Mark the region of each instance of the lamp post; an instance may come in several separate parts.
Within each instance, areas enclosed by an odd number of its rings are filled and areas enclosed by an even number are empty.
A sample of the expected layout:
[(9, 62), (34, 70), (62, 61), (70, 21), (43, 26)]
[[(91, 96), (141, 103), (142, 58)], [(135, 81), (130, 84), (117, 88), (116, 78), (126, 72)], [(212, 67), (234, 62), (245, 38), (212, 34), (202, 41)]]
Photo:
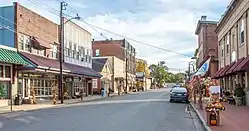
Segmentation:
[(64, 95), (63, 92), (63, 77), (62, 68), (63, 70), (62, 64), (64, 60), (63, 61), (64, 55), (63, 56), (64, 51), (64, 24), (72, 20), (73, 19), (80, 19), (80, 16), (79, 18), (78, 13), (76, 17), (73, 17), (64, 22), (63, 11), (64, 10), (66, 10), (66, 6), (68, 5), (66, 2), (62, 1), (60, 5), (60, 35), (59, 40), (60, 44), (59, 53), (60, 51), (59, 56), (60, 68), (59, 83), (59, 87), (61, 100), (61, 104), (63, 104)]

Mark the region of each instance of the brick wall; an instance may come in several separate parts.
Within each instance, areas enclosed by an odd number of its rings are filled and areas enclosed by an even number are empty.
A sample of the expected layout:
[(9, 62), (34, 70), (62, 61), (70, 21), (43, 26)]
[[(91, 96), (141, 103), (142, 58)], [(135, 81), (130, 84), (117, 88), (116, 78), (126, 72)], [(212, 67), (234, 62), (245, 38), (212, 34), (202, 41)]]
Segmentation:
[[(58, 39), (59, 33), (59, 26), (51, 21), (40, 15), (28, 9), (17, 3), (15, 3), (16, 19), (16, 31), (27, 35), (36, 37), (46, 42), (52, 43), (57, 42), (55, 43), (59, 43), (59, 37)], [(17, 45), (16, 47), (18, 47)]]
[(124, 41), (116, 41), (112, 40), (114, 41), (93, 41), (92, 47), (93, 51), (93, 55), (95, 58), (96, 54), (96, 49), (99, 49), (100, 53), (100, 56), (115, 56), (120, 59), (125, 60), (124, 48), (123, 50), (121, 47), (121, 43)]

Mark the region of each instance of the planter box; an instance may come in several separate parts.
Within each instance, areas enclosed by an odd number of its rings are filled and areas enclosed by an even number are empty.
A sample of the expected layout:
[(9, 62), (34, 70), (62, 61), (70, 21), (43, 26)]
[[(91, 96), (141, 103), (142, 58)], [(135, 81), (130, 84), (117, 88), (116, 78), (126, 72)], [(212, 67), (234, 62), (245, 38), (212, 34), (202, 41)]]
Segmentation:
[(8, 100), (0, 100), (0, 107), (8, 106)]

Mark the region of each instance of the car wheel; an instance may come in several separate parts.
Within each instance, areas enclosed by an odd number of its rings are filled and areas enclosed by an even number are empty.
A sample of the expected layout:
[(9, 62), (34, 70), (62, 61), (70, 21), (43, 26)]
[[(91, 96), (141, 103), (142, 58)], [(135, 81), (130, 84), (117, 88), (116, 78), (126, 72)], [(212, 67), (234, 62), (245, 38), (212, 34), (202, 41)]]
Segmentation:
[(170, 100), (170, 103), (174, 102), (172, 101), (174, 100)]
[(190, 103), (187, 99), (186, 103), (189, 104)]

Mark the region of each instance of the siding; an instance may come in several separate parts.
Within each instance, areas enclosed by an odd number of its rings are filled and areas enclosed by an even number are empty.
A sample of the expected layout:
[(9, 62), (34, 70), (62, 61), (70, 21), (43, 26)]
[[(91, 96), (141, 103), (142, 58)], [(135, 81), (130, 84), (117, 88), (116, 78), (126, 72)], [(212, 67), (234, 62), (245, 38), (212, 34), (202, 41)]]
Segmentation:
[[(10, 28), (8, 29), (10, 30), (2, 28), (0, 30), (0, 45), (3, 45), (7, 46), (15, 48), (13, 47), (15, 47), (15, 43), (14, 39), (15, 33), (13, 32), (15, 30), (14, 21), (14, 6), (8, 6), (4, 7), (0, 7), (0, 16), (3, 17), (5, 17), (3, 18), (0, 18), (0, 25), (2, 26)], [(13, 31), (9, 31), (12, 30), (13, 30)], [(7, 18), (5, 19), (4, 18), (5, 18)]]

